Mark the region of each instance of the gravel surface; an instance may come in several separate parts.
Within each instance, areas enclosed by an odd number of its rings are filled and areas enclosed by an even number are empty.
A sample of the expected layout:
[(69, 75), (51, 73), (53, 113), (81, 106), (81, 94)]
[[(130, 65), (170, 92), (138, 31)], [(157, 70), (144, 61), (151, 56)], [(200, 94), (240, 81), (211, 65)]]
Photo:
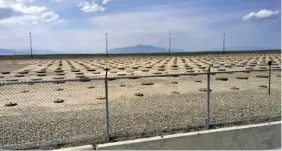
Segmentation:
[[(175, 95), (148, 95), (133, 101), (128, 98), (124, 97), (122, 101), (110, 101), (110, 114), (111, 136), (118, 140), (119, 137), (123, 138), (138, 137), (154, 135), (149, 133), (164, 131), (168, 129), (172, 129), (187, 128), (195, 126), (204, 125), (206, 112), (205, 104), (206, 97), (205, 93), (185, 94)], [(47, 142), (51, 140), (60, 140), (54, 143), (64, 144), (64, 140), (71, 140), (75, 141), (79, 140), (88, 139), (83, 143), (98, 142), (103, 142), (105, 139), (105, 113), (103, 110), (91, 109), (75, 111), (52, 113), (52, 111), (36, 109), (31, 107), (27, 110), (32, 110), (32, 112), (23, 112), (24, 114), (16, 116), (1, 116), (0, 131), (2, 137), (0, 141), (1, 146), (5, 145), (29, 143), (34, 142)], [(266, 117), (276, 116), (281, 114), (280, 97), (281, 99), (281, 91), (274, 90), (270, 96), (265, 94), (265, 90), (257, 91), (249, 90), (244, 91), (216, 93), (212, 93), (212, 104), (211, 108), (212, 112), (212, 121), (216, 122), (240, 120), (250, 120), (255, 117), (261, 116)], [(23, 145), (19, 148), (30, 146), (28, 145)], [(97, 105), (93, 104), (93, 108), (97, 108)], [(10, 145), (5, 148), (13, 148)], [(54, 149), (60, 146), (53, 146)], [(74, 146), (76, 143), (72, 143)]]
[[(105, 142), (106, 127), (104, 81), (79, 82), (68, 82), (60, 84), (48, 83), (38, 83), (31, 85), (26, 84), (0, 85), (0, 148), (7, 149), (50, 149), (62, 147)], [(114, 141), (173, 133), (177, 131), (189, 131), (198, 130), (205, 126), (207, 113), (207, 92), (200, 92), (199, 89), (206, 88), (207, 79), (206, 75), (185, 76), (161, 78), (115, 79), (109, 81), (109, 104), (111, 141)], [(271, 95), (268, 95), (268, 78), (257, 78), (257, 75), (267, 75), (267, 72), (252, 72), (250, 73), (216, 74), (211, 76), (211, 116), (212, 124), (228, 124), (240, 121), (244, 124), (249, 124), (258, 119), (262, 122), (281, 119), (281, 77), (277, 76), (278, 72), (274, 72), (271, 81)], [(151, 74), (159, 69), (158, 65), (162, 65), (169, 61), (166, 67), (169, 73), (186, 72), (183, 64), (189, 64), (197, 72), (203, 71), (197, 65), (202, 65), (206, 63), (195, 58), (164, 58), (161, 63), (156, 59), (143, 61), (138, 60), (135, 64), (130, 60), (125, 59), (107, 62), (100, 60), (90, 60), (70, 61), (87, 76), (93, 74), (78, 63), (85, 63), (100, 72), (104, 71), (98, 66), (102, 66), (122, 67), (126, 65), (126, 69), (130, 74), (132, 66), (142, 66), (134, 73), (138, 75), (145, 66), (150, 65), (154, 66), (150, 72), (142, 74)], [(55, 75), (54, 71), (58, 66), (58, 60), (38, 61), (31, 65), (24, 67), (20, 65), (13, 70), (17, 71), (30, 70), (29, 75), (18, 79), (26, 79), (37, 78), (36, 73), (39, 69), (46, 68), (50, 64), (46, 78), (52, 79)], [(230, 58), (223, 58), (219, 56), (214, 59), (216, 64), (212, 70), (217, 71), (218, 68), (225, 68), (224, 64), (233, 62), (233, 66), (239, 63), (264, 62), (262, 56), (254, 58), (250, 56), (240, 61), (234, 60), (230, 62)], [(65, 79), (77, 75), (69, 71), (72, 70), (65, 59), (62, 66), (66, 73)], [(178, 71), (171, 67), (175, 61), (180, 66)], [(10, 108), (3, 105), (10, 102), (18, 104)], [(278, 63), (276, 67), (280, 67), (279, 55), (272, 58)], [(2, 77), (3, 81), (14, 76), (14, 73)], [(52, 103), (58, 99), (63, 99), (64, 103)], [(247, 79), (236, 79), (236, 76), (247, 76)], [(217, 77), (227, 78), (227, 81), (216, 80)], [(139, 96), (133, 95), (137, 93), (144, 94)], [(258, 87), (265, 84), (266, 88)], [(145, 82), (151, 85), (141, 85)], [(1, 71), (7, 67), (0, 67)], [(125, 72), (117, 70), (119, 74)], [(116, 72), (111, 74), (116, 77)], [(236, 68), (228, 68), (229, 71)], [(182, 63), (182, 59), (187, 61)], [(230, 89), (234, 87), (239, 89)], [(269, 55), (266, 60), (270, 59)]]
[(29, 65), (31, 64), (26, 63), (22, 64), (18, 64), (4, 63), (0, 63), (0, 72), (12, 72), (16, 70), (21, 69)]
[[(120, 57), (102, 58), (98, 59), (96, 58), (88, 59), (90, 58), (70, 59), (50, 59), (42, 60), (38, 59), (32, 60), (22, 60), (17, 62), (17, 64), (13, 64), (10, 60), (0, 62), (0, 71), (14, 71), (9, 74), (5, 74), (4, 78), (0, 78), (4, 81), (10, 79), (21, 81), (26, 81), (40, 77), (43, 80), (50, 80), (61, 75), (57, 75), (56, 71), (60, 71), (65, 74), (62, 76), (66, 79), (72, 79), (77, 77), (77, 74), (83, 75), (89, 77), (104, 77), (105, 73), (104, 68), (111, 68), (107, 76), (116, 76), (149, 75), (190, 73), (206, 73), (209, 65), (213, 63), (212, 72), (223, 71), (250, 70), (267, 69), (267, 61), (272, 60), (273, 64), (272, 69), (281, 69), (281, 58), (279, 53), (269, 53), (267, 54), (240, 54), (223, 55), (177, 56), (170, 57), (164, 56), (156, 56), (152, 57), (140, 56), (126, 56)], [(18, 77), (18, 72), (26, 71), (24, 70), (30, 71), (22, 77)], [(37, 73), (42, 72), (46, 72), (46, 77)], [(30, 64), (27, 66), (20, 66), (24, 64)]]

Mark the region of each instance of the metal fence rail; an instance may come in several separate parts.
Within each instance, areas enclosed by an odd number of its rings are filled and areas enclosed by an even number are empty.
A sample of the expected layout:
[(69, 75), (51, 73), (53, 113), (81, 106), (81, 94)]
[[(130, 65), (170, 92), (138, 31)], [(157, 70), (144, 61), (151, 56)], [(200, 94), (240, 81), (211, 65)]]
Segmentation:
[(73, 145), (88, 142), (94, 143), (149, 136), (154, 135), (161, 135), (178, 131), (189, 131), (213, 127), (217, 125), (243, 123), (250, 123), (257, 121), (278, 120), (281, 113), (280, 99), (281, 95), (281, 78), (280, 69), (264, 70), (216, 72), (196, 73), (153, 75), (112, 77), (107, 74), (108, 70), (103, 78), (70, 79), (58, 80), (0, 82), (0, 98), (1, 102), (0, 117), (0, 132), (2, 136), (0, 140), (0, 146), (5, 149), (19, 149), (40, 148), (44, 146), (59, 147), (63, 145)]

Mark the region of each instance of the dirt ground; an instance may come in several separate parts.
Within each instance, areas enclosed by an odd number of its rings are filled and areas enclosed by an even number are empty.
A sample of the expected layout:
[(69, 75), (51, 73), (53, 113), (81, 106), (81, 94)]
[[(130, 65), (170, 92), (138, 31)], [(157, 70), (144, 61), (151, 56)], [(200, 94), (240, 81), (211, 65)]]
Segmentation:
[(30, 61), (15, 61), (15, 62), (11, 60), (3, 60), (5, 61), (0, 61), (0, 71), (3, 72), (1, 71), (6, 71), (10, 72), (21, 69), (31, 64)]
[[(149, 75), (175, 74), (186, 73), (203, 73), (207, 72), (208, 66), (213, 63), (211, 70), (213, 72), (224, 71), (247, 70), (263, 70), (268, 68), (267, 62), (272, 60), (272, 69), (280, 69), (281, 65), (281, 59), (280, 54), (274, 54), (240, 55), (236, 55), (229, 55), (223, 56), (219, 55), (205, 56), (189, 56), (169, 57), (165, 56), (149, 57), (121, 57), (90, 59), (59, 60), (22, 60), (18, 61), (14, 64), (10, 61), (2, 61), (0, 64), (0, 71), (3, 75), (0, 75), (0, 81), (11, 80), (17, 81), (44, 80), (49, 80), (55, 78), (71, 79), (83, 76), (92, 77), (104, 77), (105, 73), (104, 68), (110, 68), (108, 75), (115, 77)], [(11, 72), (7, 74), (3, 74), (3, 72)]]
[[(262, 67), (267, 67), (266, 62), (271, 59), (274, 63), (273, 67), (277, 69), (281, 67), (281, 60), (279, 54), (260, 55), (256, 56), (216, 56), (212, 58), (208, 56), (202, 57), (176, 57), (118, 58), (107, 60), (36, 60), (32, 65), (26, 61), (21, 62), (23, 66), (16, 68), (8, 74), (2, 74), (2, 83), (0, 95), (0, 132), (3, 136), (0, 140), (0, 145), (9, 148), (14, 144), (35, 144), (41, 142), (45, 143), (52, 140), (59, 144), (67, 140), (73, 140), (90, 139), (94, 142), (103, 142), (105, 138), (105, 85), (104, 80), (96, 80), (83, 82), (77, 81), (68, 81), (59, 84), (51, 82), (28, 84), (7, 84), (7, 80), (16, 78), (20, 81), (29, 81), (33, 79), (49, 80), (59, 76), (65, 79), (76, 78), (77, 74), (92, 77), (104, 77), (103, 68), (111, 66), (110, 77), (122, 77), (132, 75), (151, 75), (171, 73), (204, 73), (208, 64), (214, 62), (213, 72), (222, 69), (229, 71), (249, 68), (258, 69)], [(199, 90), (207, 87), (207, 75), (186, 75), (184, 76), (162, 77), (130, 79), (131, 78), (116, 79), (112, 78), (108, 83), (109, 87), (109, 100), (110, 128), (112, 137), (135, 137), (169, 129), (189, 128), (194, 126), (205, 125), (207, 105), (207, 93)], [(211, 117), (213, 123), (221, 123), (235, 121), (250, 121), (257, 118), (281, 116), (281, 71), (272, 71), (271, 82), (271, 95), (268, 95), (268, 72), (258, 72), (219, 73), (211, 76)], [(41, 71), (46, 67), (46, 76), (38, 77), (37, 71)], [(59, 66), (66, 75), (58, 75), (55, 71)], [(23, 71), (28, 71), (24, 77), (14, 77)], [(9, 101), (18, 105), (11, 107), (5, 106)], [(63, 100), (63, 103), (54, 103), (55, 100)], [(80, 72), (72, 72), (73, 67)], [(5, 68), (2, 68), (2, 72), (9, 70)], [(92, 68), (96, 71), (87, 71)], [(157, 69), (165, 69), (160, 71)]]

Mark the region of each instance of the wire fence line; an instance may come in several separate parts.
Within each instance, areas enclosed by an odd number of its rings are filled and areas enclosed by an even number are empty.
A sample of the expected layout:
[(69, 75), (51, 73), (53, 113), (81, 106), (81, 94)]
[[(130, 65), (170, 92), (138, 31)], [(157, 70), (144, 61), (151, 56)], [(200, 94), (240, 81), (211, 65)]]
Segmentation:
[(281, 111), (280, 101), (281, 95), (281, 75), (278, 69), (264, 70), (216, 72), (196, 73), (131, 76), (113, 77), (115, 76), (96, 78), (32, 81), (0, 82), (0, 94), (3, 105), (0, 111), (0, 124), (2, 137), (0, 141), (0, 145), (5, 149), (29, 148), (49, 145), (54, 148), (67, 145), (74, 145), (87, 142), (92, 143), (104, 142), (172, 133), (178, 131), (190, 131), (215, 127), (221, 125), (258, 122), (280, 119)]

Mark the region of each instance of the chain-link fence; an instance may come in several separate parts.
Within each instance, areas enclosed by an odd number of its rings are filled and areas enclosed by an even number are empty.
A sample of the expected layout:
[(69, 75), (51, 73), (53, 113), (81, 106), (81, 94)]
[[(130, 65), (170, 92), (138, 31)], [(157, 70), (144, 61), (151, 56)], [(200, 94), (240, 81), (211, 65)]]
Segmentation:
[(203, 80), (204, 75), (199, 75), (198, 79), (191, 75), (187, 76), (175, 75), (173, 76), (158, 76), (138, 77), (138, 79), (118, 78), (109, 82), (109, 102), (110, 124), (111, 131), (110, 136), (114, 138), (127, 137), (141, 137), (159, 135), (172, 131), (183, 130), (188, 127), (203, 126), (205, 125), (206, 108), (205, 93), (200, 92), (196, 89), (203, 88), (205, 84), (200, 82), (197, 85), (193, 84), (197, 80)]
[(16, 81), (2, 82), (0, 87), (1, 91), (0, 97), (3, 105), (0, 110), (0, 131), (1, 137), (0, 144), (3, 149), (16, 149), (45, 148), (41, 146), (48, 148), (57, 148), (61, 146), (74, 145), (90, 143), (89, 144), (159, 135), (170, 133), (192, 131), (213, 127), (246, 123), (261, 122), (280, 119), (281, 109), (280, 103), (281, 93), (281, 77), (280, 70), (260, 70), (252, 71), (214, 72), (211, 66), (211, 73), (207, 68), (207, 73), (166, 74), (142, 76), (108, 76), (98, 79), (85, 78), (69, 80), (58, 79), (50, 81)]
[(51, 81), (43, 81), (12, 83), (1, 83), (1, 104), (4, 103), (0, 111), (1, 115), (0, 130), (1, 137), (0, 142), (1, 146), (5, 149), (16, 149), (35, 148), (53, 145), (54, 148), (64, 145), (73, 144), (71, 145), (78, 144), (82, 141), (91, 143), (96, 142), (105, 142), (106, 127), (104, 123), (106, 123), (105, 113), (104, 96), (105, 92), (104, 85), (104, 80), (83, 80), (55, 80)]
[[(263, 122), (268, 120), (268, 118), (276, 118), (280, 119), (281, 111), (281, 82), (280, 71), (273, 70), (271, 75), (269, 75), (269, 71), (253, 71), (222, 73), (218, 73), (211, 75), (211, 104), (211, 124), (216, 125), (231, 123), (230, 124), (242, 123)], [(271, 83), (269, 83), (269, 77), (272, 77)]]

